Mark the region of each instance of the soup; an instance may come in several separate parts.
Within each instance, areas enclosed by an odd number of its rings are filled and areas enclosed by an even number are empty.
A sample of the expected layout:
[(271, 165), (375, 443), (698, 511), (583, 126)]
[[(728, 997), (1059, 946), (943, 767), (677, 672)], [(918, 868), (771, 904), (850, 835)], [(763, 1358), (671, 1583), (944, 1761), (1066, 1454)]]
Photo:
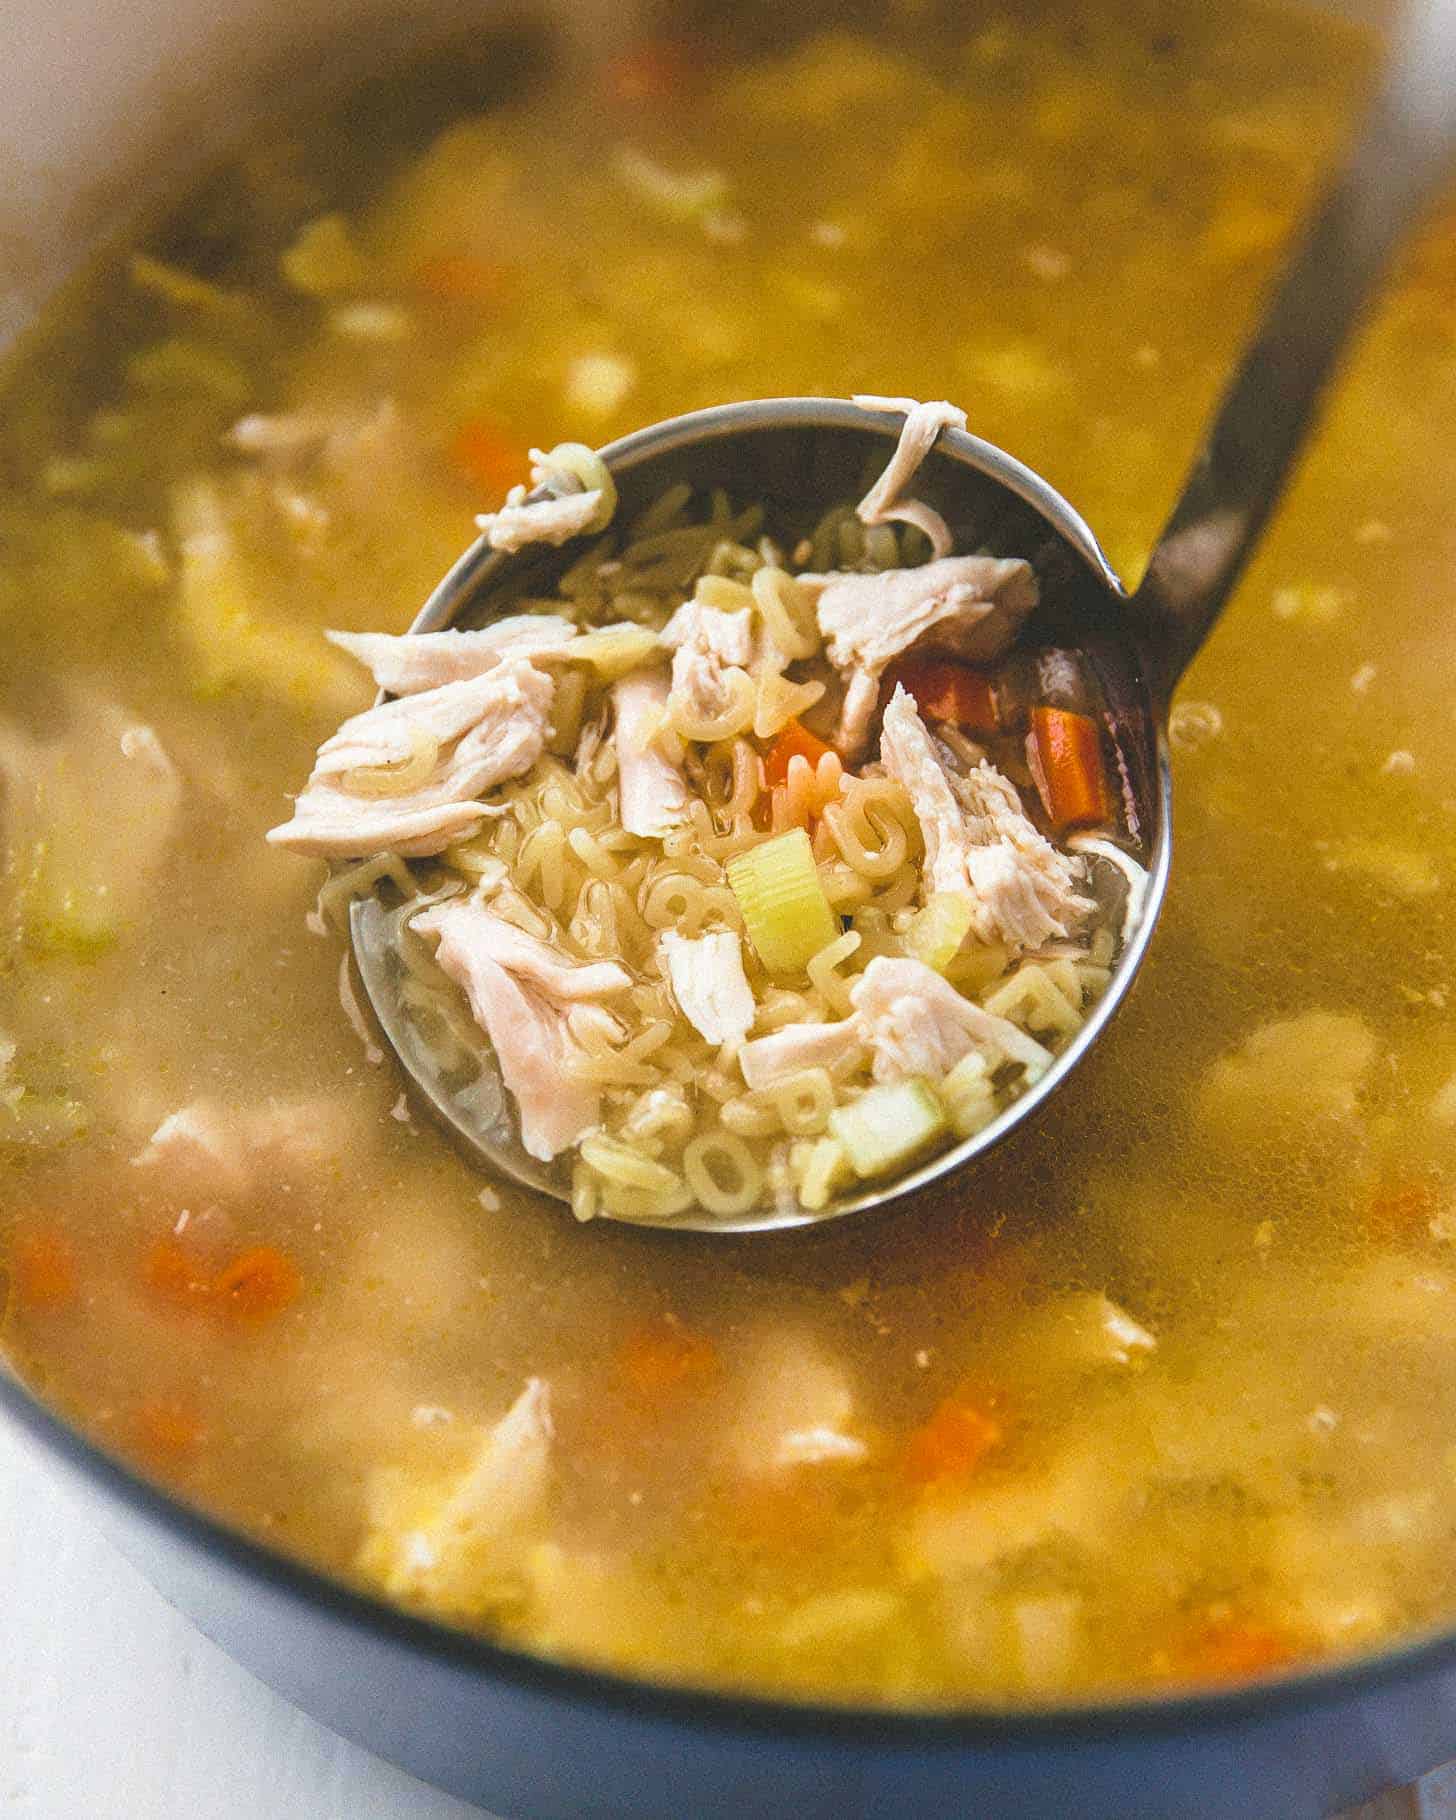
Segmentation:
[(1180, 859), (1163, 927), (1135, 1003), (1043, 1120), (977, 1165), (950, 1206), (764, 1240), (674, 1239), (516, 1203), (417, 1121), (357, 1009), (318, 865), (265, 847), (318, 743), (372, 692), (322, 628), (401, 631), (486, 511), (525, 473), (527, 440), (589, 439), (726, 397), (874, 390), (961, 401), (976, 428), (1050, 474), (1135, 575), (1285, 232), (1349, 115), (1367, 47), (1333, 29), (1251, 7), (1234, 23), (1155, 7), (961, 19), (906, 5), (872, 33), (844, 27), (786, 43), (745, 17), (739, 49), (646, 44), (582, 81), (524, 39), (491, 43), (461, 117), (438, 128), (438, 81), (400, 77), (260, 139), (62, 297), (9, 366), (0, 431), (5, 1048), (0, 1127), (8, 1357), (54, 1408), (186, 1499), (342, 1578), (534, 1651), (699, 1684), (912, 1705), (1045, 1701), (1271, 1674), (1383, 1643), (1456, 1608), (1456, 1324), (1450, 798), (1443, 572), (1453, 531), (1450, 222), (1415, 253), (1349, 373), (1309, 469), (1174, 714)]

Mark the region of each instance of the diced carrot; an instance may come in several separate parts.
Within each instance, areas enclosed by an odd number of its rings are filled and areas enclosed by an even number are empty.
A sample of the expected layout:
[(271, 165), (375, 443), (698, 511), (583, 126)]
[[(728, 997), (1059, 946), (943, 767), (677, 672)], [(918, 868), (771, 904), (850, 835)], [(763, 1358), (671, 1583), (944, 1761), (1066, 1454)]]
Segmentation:
[(1029, 763), (1049, 819), (1057, 830), (1106, 822), (1110, 817), (1110, 804), (1098, 728), (1088, 716), (1043, 704), (1033, 708), (1027, 745)]
[(191, 1404), (180, 1398), (150, 1398), (138, 1406), (131, 1425), (138, 1451), (146, 1458), (159, 1464), (177, 1465), (191, 1460), (198, 1452), (205, 1437), (205, 1425), (201, 1416)]
[(627, 1334), (618, 1353), (618, 1366), (625, 1383), (640, 1396), (654, 1398), (698, 1385), (715, 1375), (721, 1365), (717, 1349), (707, 1337), (693, 1331), (670, 1315), (636, 1324)]
[(764, 772), (766, 784), (770, 789), (783, 785), (787, 780), (790, 761), (795, 756), (803, 756), (812, 768), (817, 768), (819, 761), (832, 749), (795, 719), (789, 721), (774, 739), (764, 755)]
[(143, 1261), (142, 1280), (148, 1291), (157, 1298), (175, 1307), (202, 1308), (210, 1302), (213, 1292), (213, 1276), (205, 1261), (194, 1251), (169, 1236), (153, 1246)]
[(67, 1235), (46, 1226), (22, 1231), (16, 1235), (11, 1251), (11, 1268), (15, 1293), (20, 1304), (31, 1309), (57, 1310), (71, 1303), (77, 1295), (78, 1275), (74, 1248)]
[(1441, 1197), (1437, 1184), (1430, 1178), (1387, 1181), (1376, 1188), (1367, 1204), (1366, 1223), (1373, 1237), (1389, 1242), (1398, 1243), (1428, 1236), (1431, 1222), (1440, 1207)]
[(1246, 1680), (1291, 1664), (1309, 1652), (1291, 1632), (1272, 1623), (1242, 1618), (1221, 1618), (1203, 1622), (1174, 1646), (1165, 1671), (1171, 1679), (1214, 1683)]
[(951, 1396), (943, 1401), (926, 1421), (907, 1436), (902, 1459), (903, 1476), (915, 1486), (926, 1487), (971, 1474), (985, 1456), (1002, 1442), (1004, 1432), (1000, 1423), (980, 1407), (960, 1397)]
[(441, 254), (422, 262), (414, 273), (414, 287), (424, 294), (441, 302), (482, 305), (498, 304), (508, 293), (511, 285), (511, 269), (503, 264), (467, 254)]
[(698, 64), (683, 45), (667, 39), (647, 39), (606, 63), (603, 75), (604, 88), (610, 100), (633, 107), (664, 103), (695, 87), (698, 75)]
[(294, 1301), (302, 1288), (301, 1276), (290, 1258), (275, 1247), (261, 1246), (243, 1253), (219, 1273), (213, 1286), (213, 1293), (220, 1310), (241, 1323), (252, 1324), (272, 1318)]
[(516, 483), (528, 481), (529, 452), (519, 438), (493, 421), (481, 418), (464, 424), (451, 442), (449, 453), (451, 464), (470, 485), (491, 501), (500, 500)]
[(890, 668), (881, 699), (888, 699), (897, 684), (904, 686), (925, 718), (954, 724), (973, 732), (992, 733), (998, 728), (998, 716), (992, 682), (982, 671), (954, 660), (931, 657), (909, 657)]

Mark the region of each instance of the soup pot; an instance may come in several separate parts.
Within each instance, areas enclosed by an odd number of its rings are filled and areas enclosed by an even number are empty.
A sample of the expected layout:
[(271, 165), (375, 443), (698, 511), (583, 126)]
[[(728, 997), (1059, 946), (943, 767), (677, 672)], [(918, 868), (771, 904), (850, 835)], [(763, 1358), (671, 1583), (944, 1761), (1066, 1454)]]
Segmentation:
[[(244, 1666), (338, 1731), (440, 1786), (522, 1820), (584, 1820), (591, 1816), (703, 1820), (783, 1812), (810, 1817), (1061, 1814), (1290, 1820), (1326, 1814), (1456, 1754), (1456, 1636), (1431, 1637), (1363, 1661), (1252, 1689), (1119, 1704), (947, 1715), (859, 1712), (660, 1687), (549, 1663), (402, 1614), (269, 1552), (189, 1510), (113, 1463), (0, 1373), (0, 1408), (30, 1434), (156, 1587)], [(399, 45), (487, 17), (491, 0), (411, 0), (406, 18), (378, 0), (72, 0), (10, 7), (0, 22), (0, 346), (19, 330), (68, 268), (147, 194), (175, 186), (180, 167), (246, 127), (276, 87), (275, 72), (387, 61)], [(578, 58), (599, 58), (633, 24), (631, 0), (510, 0), (523, 28), (561, 32)]]

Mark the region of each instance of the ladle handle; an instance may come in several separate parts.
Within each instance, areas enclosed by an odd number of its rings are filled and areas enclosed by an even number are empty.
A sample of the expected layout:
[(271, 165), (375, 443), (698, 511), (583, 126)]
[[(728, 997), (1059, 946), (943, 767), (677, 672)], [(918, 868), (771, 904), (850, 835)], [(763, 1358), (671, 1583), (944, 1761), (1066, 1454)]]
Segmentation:
[(1326, 382), (1398, 244), (1451, 166), (1456, 148), (1456, 0), (1412, 0), (1378, 95), (1357, 141), (1320, 204), (1265, 310), (1259, 331), (1224, 393), (1220, 406), (1129, 608), (1144, 647), (1154, 697), (1165, 713), (1177, 682), (1210, 631), (1234, 586), (1313, 425)]

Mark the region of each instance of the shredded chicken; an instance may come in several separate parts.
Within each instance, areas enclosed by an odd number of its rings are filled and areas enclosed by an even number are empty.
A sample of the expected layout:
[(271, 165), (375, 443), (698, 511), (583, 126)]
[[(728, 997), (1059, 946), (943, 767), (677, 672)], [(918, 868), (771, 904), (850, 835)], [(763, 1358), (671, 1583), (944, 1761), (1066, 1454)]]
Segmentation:
[(667, 678), (657, 673), (636, 672), (618, 680), (612, 690), (622, 826), (627, 832), (641, 837), (662, 838), (686, 821), (689, 793), (682, 773), (653, 743), (663, 724), (669, 691)]
[(914, 1075), (939, 1080), (972, 1050), (983, 1054), (995, 1065), (1015, 1060), (1037, 1077), (1051, 1065), (1051, 1053), (1008, 1020), (988, 1012), (959, 993), (948, 981), (918, 960), (877, 955), (851, 989), (852, 1014), (836, 1023), (790, 1025), (745, 1045), (738, 1055), (746, 1085), (753, 1091), (768, 1091), (807, 1067), (834, 1067), (861, 1051), (868, 1051), (875, 1080), (892, 1081)]
[(982, 942), (1002, 941), (1018, 949), (1033, 949), (1050, 939), (1063, 939), (1096, 906), (1078, 891), (1081, 863), (1057, 851), (1028, 819), (1013, 785), (984, 760), (962, 776), (950, 770), (941, 760), (910, 695), (900, 687), (885, 710), (880, 751), (887, 772), (906, 787), (925, 840), (927, 888), (933, 892), (968, 892), (976, 908), (971, 932)]
[(482, 1614), (500, 1598), (506, 1577), (521, 1569), (549, 1488), (552, 1428), (548, 1385), (531, 1378), (507, 1413), (491, 1428), (480, 1430), (473, 1458), (463, 1472), (440, 1487), (421, 1489), (407, 1474), (391, 1470), (377, 1475), (371, 1489), (373, 1529), (360, 1554), (360, 1567), (396, 1598), (417, 1601), (440, 1613), (460, 1617)]
[(318, 451), (334, 431), (334, 425), (326, 418), (297, 412), (277, 414), (249, 414), (238, 420), (226, 434), (224, 440), (244, 454), (287, 460)]
[(169, 1191), (226, 1199), (255, 1191), (271, 1180), (323, 1175), (357, 1143), (347, 1128), (347, 1118), (334, 1101), (303, 1095), (240, 1109), (209, 1097), (195, 1099), (163, 1118), (132, 1162), (134, 1167), (164, 1172)]
[(631, 980), (614, 962), (576, 966), (477, 903), (452, 901), (416, 916), (410, 927), (439, 939), (435, 957), (442, 970), (465, 991), (473, 1017), (492, 1044), (504, 1083), (516, 1102), (523, 1146), (530, 1155), (546, 1162), (573, 1146), (600, 1120), (600, 1092), (576, 1077), (571, 1066), (583, 1057), (570, 1029), (568, 1007), (596, 1009), (585, 1002), (622, 990)]
[(906, 415), (898, 444), (887, 467), (857, 507), (857, 516), (867, 527), (899, 521), (916, 526), (929, 538), (935, 557), (946, 557), (952, 546), (951, 535), (942, 517), (925, 503), (902, 497), (944, 428), (966, 429), (966, 413), (945, 401), (921, 403), (911, 399), (857, 394), (852, 402), (869, 410)]
[(745, 670), (754, 657), (754, 644), (751, 609), (729, 612), (690, 599), (674, 613), (661, 634), (663, 644), (674, 651), (669, 708), (684, 707), (695, 720), (707, 720), (722, 713), (729, 702), (729, 675), (733, 669)]
[(524, 657), (538, 663), (555, 661), (570, 655), (567, 648), (578, 632), (572, 622), (558, 615), (525, 615), (507, 617), (477, 630), (398, 635), (329, 631), (324, 636), (367, 668), (381, 688), (394, 695), (412, 694), (475, 678), (507, 658)]
[(855, 1392), (844, 1365), (803, 1329), (761, 1330), (755, 1337), (739, 1412), (730, 1421), (722, 1440), (726, 1463), (741, 1475), (757, 1476), (802, 1466), (832, 1464), (855, 1465), (865, 1459), (869, 1449), (858, 1433)]
[(744, 971), (740, 938), (734, 931), (713, 931), (694, 939), (667, 930), (659, 939), (674, 997), (686, 1018), (706, 1041), (715, 1045), (741, 1043), (756, 1018), (756, 1004)]
[(1029, 564), (1020, 559), (963, 556), (945, 557), (917, 568), (803, 578), (817, 593), (817, 619), (830, 659), (846, 685), (834, 744), (846, 758), (857, 756), (866, 744), (878, 699), (880, 679), (890, 662), (912, 649), (944, 651), (977, 663), (992, 660), (1007, 649), (1038, 600), (1037, 582)]
[[(500, 782), (530, 770), (543, 749), (554, 686), (550, 678), (521, 658), (498, 663), (482, 675), (387, 702), (350, 719), (320, 748), (314, 770), (295, 805), (292, 820), (268, 832), (269, 842), (302, 853), (349, 859), (391, 850), (404, 858), (432, 855), (474, 830), (487, 810), (479, 796)], [(429, 777), (419, 785), (394, 795), (364, 796), (349, 789), (349, 773), (408, 764), (422, 749), (435, 751)]]
[(893, 1080), (916, 1075), (936, 1080), (974, 1049), (998, 1063), (1004, 1059), (1019, 1061), (1038, 1075), (1051, 1065), (1051, 1053), (1007, 1019), (993, 1015), (958, 992), (946, 979), (918, 960), (877, 955), (851, 989), (850, 998), (863, 1040), (873, 1053), (872, 1070), (877, 1080)]
[(1240, 1047), (1213, 1062), (1199, 1088), (1196, 1103), (1200, 1116), (1243, 1146), (1289, 1146), (1296, 1138), (1329, 1146), (1343, 1126), (1354, 1132), (1361, 1094), (1378, 1054), (1377, 1037), (1358, 1014), (1316, 1010), (1259, 1025)]
[(739, 1063), (746, 1084), (752, 1092), (768, 1091), (794, 1075), (810, 1068), (835, 1068), (855, 1055), (864, 1045), (858, 1021), (851, 1017), (836, 1022), (791, 1024), (745, 1044), (739, 1052)]
[(628, 973), (614, 962), (576, 963), (549, 944), (475, 902), (454, 900), (431, 907), (412, 919), (410, 927), (419, 934), (443, 939), (448, 935), (457, 946), (468, 946), (471, 952), (491, 960), (559, 1004), (601, 999), (627, 989), (632, 982)]
[(522, 498), (509, 500), (497, 511), (479, 515), (476, 522), (493, 550), (514, 553), (531, 544), (544, 543), (558, 546), (593, 529), (599, 518), (602, 501), (601, 491), (591, 490), (528, 502), (520, 488)]

